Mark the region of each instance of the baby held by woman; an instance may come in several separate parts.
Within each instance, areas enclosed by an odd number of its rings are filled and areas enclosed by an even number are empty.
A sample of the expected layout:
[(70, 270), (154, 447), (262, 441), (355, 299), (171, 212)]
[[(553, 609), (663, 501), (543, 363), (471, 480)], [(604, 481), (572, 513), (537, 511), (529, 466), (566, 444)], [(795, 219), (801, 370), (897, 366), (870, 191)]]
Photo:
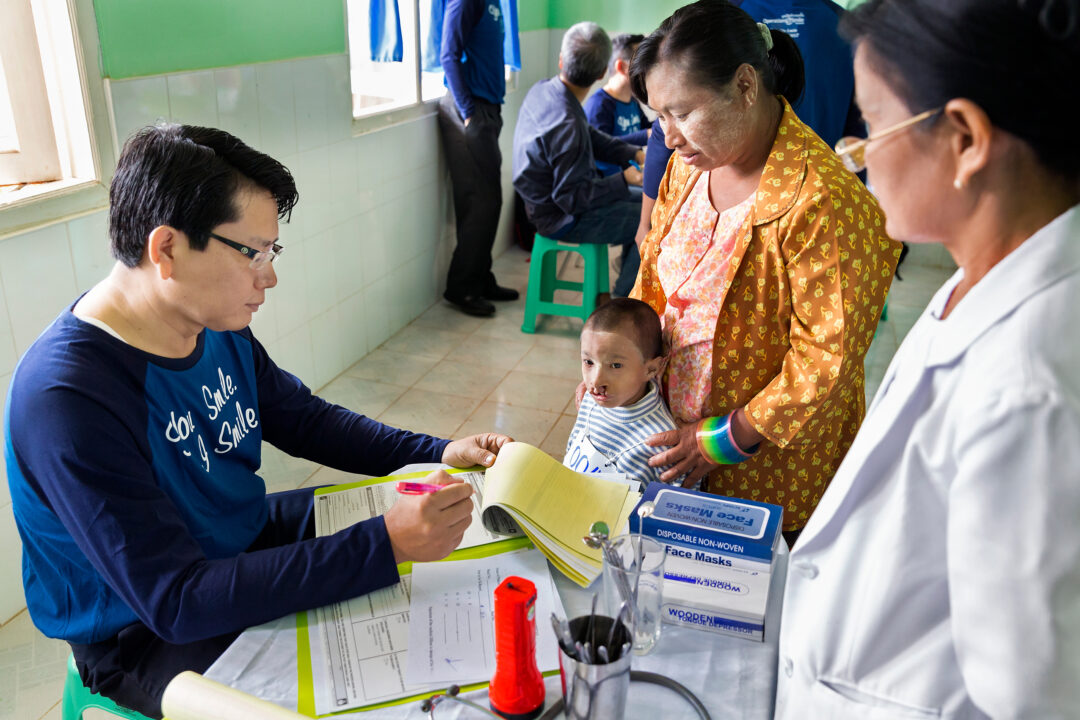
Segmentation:
[(660, 320), (654, 310), (644, 302), (628, 298), (616, 298), (602, 305), (589, 316), (581, 335), (581, 354), (584, 391), (575, 424), (569, 437), (564, 464), (576, 471), (590, 473), (624, 473), (628, 479), (636, 479), (645, 484), (657, 480), (666, 467), (650, 467), (647, 460), (667, 448), (663, 446), (650, 446), (644, 441), (655, 434), (676, 429), (676, 424), (660, 393), (659, 380), (666, 364)]

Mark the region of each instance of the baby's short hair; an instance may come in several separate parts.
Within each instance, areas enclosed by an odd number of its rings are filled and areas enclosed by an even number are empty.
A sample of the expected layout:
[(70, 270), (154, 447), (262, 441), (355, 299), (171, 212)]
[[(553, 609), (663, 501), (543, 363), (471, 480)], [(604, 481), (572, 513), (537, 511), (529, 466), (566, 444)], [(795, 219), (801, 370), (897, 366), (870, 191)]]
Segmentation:
[(599, 332), (619, 332), (631, 338), (640, 350), (646, 361), (663, 355), (663, 339), (660, 318), (650, 305), (642, 301), (629, 298), (613, 298), (596, 309), (586, 321), (584, 329)]

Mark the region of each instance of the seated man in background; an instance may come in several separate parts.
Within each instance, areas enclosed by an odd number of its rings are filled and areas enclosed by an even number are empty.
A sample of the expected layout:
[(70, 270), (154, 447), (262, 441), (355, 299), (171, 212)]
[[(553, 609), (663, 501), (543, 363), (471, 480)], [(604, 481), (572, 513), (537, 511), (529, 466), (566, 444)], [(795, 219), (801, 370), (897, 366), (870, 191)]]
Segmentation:
[[(644, 163), (644, 152), (638, 147), (613, 138), (589, 125), (582, 106), (591, 85), (603, 76), (611, 53), (611, 40), (596, 23), (584, 22), (572, 26), (563, 36), (559, 61), (559, 76), (538, 82), (529, 91), (521, 107), (514, 136), (513, 163), (513, 185), (523, 199), (529, 219), (543, 236), (578, 243), (603, 243), (623, 246), (620, 271), (612, 292), (617, 296), (626, 296), (634, 285), (640, 260), (634, 240), (641, 208), (640, 197), (634, 198), (628, 186), (641, 184), (641, 173), (630, 162)], [(607, 161), (625, 169), (620, 173), (602, 178), (597, 171), (596, 160)]]
[[(628, 74), (630, 62), (637, 47), (643, 39), (644, 35), (623, 33), (612, 38), (613, 52), (608, 68), (608, 79), (602, 88), (593, 93), (583, 105), (590, 125), (602, 132), (639, 147), (646, 145), (649, 135), (649, 122), (640, 105), (631, 92)], [(608, 176), (621, 172), (621, 167), (598, 160), (597, 166), (602, 175)]]
[(471, 519), (471, 488), (439, 472), (428, 480), (447, 487), (431, 495), (403, 497), (383, 515), (315, 539), (311, 488), (268, 495), (258, 474), (263, 439), (292, 455), (351, 472), (382, 475), (411, 462), (490, 465), (506, 437), (489, 433), (453, 442), (392, 428), (315, 397), (296, 377), (278, 368), (247, 326), (276, 280), (278, 220), (288, 216), (298, 197), (288, 169), (221, 130), (173, 124), (145, 128), (126, 143), (110, 187), (110, 232), (115, 265), (108, 276), (62, 312), (23, 356), (10, 382), (5, 451), (14, 514), (23, 545), (23, 578), (29, 615), (44, 635), (69, 641), (82, 680), (91, 690), (151, 717), (161, 717), (160, 700), (166, 684), (182, 670), (205, 671), (243, 629), (290, 613), (345, 600), (397, 582), (399, 562), (441, 559), (456, 547)]

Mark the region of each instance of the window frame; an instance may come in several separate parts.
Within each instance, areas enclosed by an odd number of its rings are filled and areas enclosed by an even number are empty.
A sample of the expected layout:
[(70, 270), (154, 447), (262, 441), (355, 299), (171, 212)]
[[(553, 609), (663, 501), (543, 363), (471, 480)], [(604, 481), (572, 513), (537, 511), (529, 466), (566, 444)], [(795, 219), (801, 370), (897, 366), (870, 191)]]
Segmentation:
[(71, 178), (30, 186), (0, 198), (0, 243), (6, 238), (35, 228), (67, 221), (108, 207), (108, 185), (115, 166), (117, 151), (112, 137), (111, 122), (112, 110), (108, 92), (108, 82), (101, 73), (97, 23), (92, 0), (62, 0), (66, 3), (71, 24), (74, 57), (82, 90), (82, 108), (89, 137), (90, 162), (93, 177)]
[(17, 148), (0, 148), (0, 184), (49, 182), (61, 179), (60, 163), (42, 62), (32, 60), (41, 57), (31, 0), (7, 0), (0, 8), (0, 66), (3, 70), (7, 97), (1, 99), (10, 109), (17, 140)]

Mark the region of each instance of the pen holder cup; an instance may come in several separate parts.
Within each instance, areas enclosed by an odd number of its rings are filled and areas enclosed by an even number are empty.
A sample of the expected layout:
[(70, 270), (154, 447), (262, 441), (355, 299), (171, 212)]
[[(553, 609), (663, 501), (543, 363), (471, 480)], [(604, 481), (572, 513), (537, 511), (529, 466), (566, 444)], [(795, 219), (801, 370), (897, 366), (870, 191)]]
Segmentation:
[[(560, 673), (565, 717), (569, 720), (619, 720), (623, 719), (630, 681), (632, 651), (622, 652), (623, 646), (631, 641), (631, 635), (626, 625), (620, 622), (615, 629), (610, 645), (606, 642), (615, 620), (606, 616), (596, 615), (586, 616), (573, 619), (569, 623), (572, 638), (578, 643), (590, 642), (590, 647), (597, 648), (598, 642), (606, 647), (619, 649), (611, 661), (590, 663), (572, 655), (560, 644)], [(595, 648), (592, 658), (598, 661)], [(575, 648), (570, 648), (571, 652), (577, 655)]]
[(605, 602), (608, 613), (613, 616), (618, 616), (621, 608), (625, 604), (628, 623), (633, 635), (633, 652), (638, 655), (644, 655), (652, 651), (659, 640), (661, 632), (661, 614), (666, 546), (649, 537), (634, 534), (620, 536), (611, 541), (610, 548), (604, 555), (603, 569)]

